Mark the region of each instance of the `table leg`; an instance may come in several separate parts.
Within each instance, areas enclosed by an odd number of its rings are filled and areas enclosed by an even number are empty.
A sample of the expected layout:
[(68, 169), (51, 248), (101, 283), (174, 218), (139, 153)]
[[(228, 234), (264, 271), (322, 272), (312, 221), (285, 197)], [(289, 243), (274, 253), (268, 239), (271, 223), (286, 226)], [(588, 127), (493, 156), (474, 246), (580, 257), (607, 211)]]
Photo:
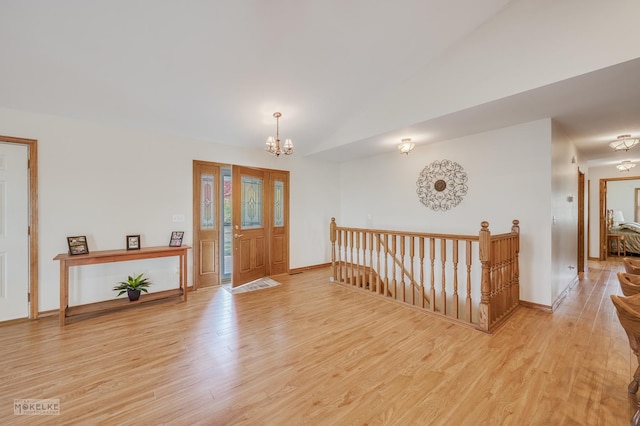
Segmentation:
[(187, 302), (187, 293), (188, 295), (187, 286), (187, 262), (186, 249), (180, 257), (180, 264), (181, 262), (180, 271), (180, 276), (181, 286), (183, 290), (183, 301)]
[(60, 307), (59, 316), (60, 326), (65, 326), (66, 320), (66, 310), (68, 306), (68, 284), (69, 272), (68, 267), (65, 261), (61, 259), (60, 264)]

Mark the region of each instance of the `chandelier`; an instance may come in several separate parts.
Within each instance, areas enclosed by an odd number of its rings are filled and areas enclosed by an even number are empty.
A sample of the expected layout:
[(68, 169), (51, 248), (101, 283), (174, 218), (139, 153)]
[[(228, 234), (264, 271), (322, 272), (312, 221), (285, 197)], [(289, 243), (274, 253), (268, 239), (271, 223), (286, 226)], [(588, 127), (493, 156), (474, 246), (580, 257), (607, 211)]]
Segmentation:
[(628, 171), (632, 168), (636, 166), (636, 164), (628, 160), (625, 160), (616, 166), (618, 170), (622, 172), (624, 171)]
[(405, 154), (406, 155), (414, 149), (415, 145), (416, 144), (412, 143), (410, 138), (406, 138), (408, 139), (402, 139), (400, 144), (396, 145), (399, 150), (401, 154)]
[(276, 137), (271, 136), (267, 139), (266, 146), (266, 151), (271, 154), (277, 157), (282, 154), (289, 155), (293, 153), (293, 145), (291, 139), (286, 139), (282, 148), (280, 145), (279, 130), (279, 119), (281, 116), (281, 112), (276, 112), (272, 115), (276, 118)]
[(622, 135), (618, 136), (616, 140), (609, 143), (610, 147), (616, 151), (620, 151), (622, 150), (627, 151), (639, 143), (640, 139), (636, 138), (631, 138), (631, 135)]

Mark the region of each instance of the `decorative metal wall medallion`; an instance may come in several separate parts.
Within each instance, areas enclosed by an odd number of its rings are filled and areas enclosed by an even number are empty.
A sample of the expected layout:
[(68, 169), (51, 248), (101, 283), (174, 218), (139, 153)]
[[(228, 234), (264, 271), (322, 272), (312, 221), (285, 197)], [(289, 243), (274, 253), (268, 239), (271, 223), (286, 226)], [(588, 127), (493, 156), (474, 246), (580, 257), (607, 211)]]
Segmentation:
[(466, 184), (468, 179), (467, 175), (458, 163), (447, 160), (435, 161), (425, 167), (421, 172), (417, 181), (417, 193), (421, 202), (430, 209), (436, 211), (446, 211), (458, 205), (467, 193), (468, 188)]

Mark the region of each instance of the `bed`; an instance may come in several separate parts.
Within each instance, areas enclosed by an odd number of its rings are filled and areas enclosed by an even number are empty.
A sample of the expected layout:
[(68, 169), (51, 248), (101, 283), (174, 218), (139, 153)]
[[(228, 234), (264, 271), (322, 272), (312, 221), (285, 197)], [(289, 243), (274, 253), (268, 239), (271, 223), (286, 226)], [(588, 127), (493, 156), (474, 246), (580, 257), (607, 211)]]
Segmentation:
[[(640, 223), (632, 222), (628, 222), (609, 228), (608, 235), (620, 235), (624, 237), (625, 246), (626, 252), (640, 255)], [(617, 250), (617, 241), (615, 238), (608, 241), (608, 250)]]

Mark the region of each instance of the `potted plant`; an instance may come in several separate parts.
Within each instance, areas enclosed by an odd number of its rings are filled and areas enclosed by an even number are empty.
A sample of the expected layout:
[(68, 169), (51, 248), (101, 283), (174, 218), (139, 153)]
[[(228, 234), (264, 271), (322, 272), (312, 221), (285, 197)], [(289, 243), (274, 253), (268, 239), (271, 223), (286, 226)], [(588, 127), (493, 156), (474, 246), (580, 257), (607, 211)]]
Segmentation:
[(147, 287), (153, 284), (145, 277), (143, 277), (143, 274), (135, 275), (128, 277), (127, 281), (123, 281), (113, 288), (114, 291), (119, 291), (118, 296), (122, 295), (126, 292), (130, 301), (135, 301), (139, 299), (141, 292), (148, 293)]

